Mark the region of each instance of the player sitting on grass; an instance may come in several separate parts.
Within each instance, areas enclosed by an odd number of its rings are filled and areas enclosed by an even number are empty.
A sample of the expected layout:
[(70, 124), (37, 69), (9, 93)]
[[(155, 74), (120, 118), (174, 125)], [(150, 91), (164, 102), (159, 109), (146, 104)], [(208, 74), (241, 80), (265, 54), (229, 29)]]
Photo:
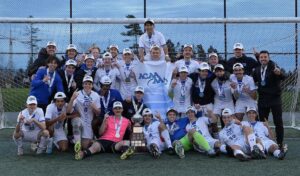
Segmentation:
[(79, 160), (97, 153), (103, 153), (105, 152), (110, 153), (114, 153), (118, 152), (122, 153), (121, 157), (119, 158), (124, 159), (126, 159), (134, 153), (134, 152), (133, 148), (129, 147), (129, 141), (124, 141), (123, 138), (126, 131), (131, 129), (131, 121), (126, 118), (122, 116), (123, 108), (122, 103), (118, 101), (116, 101), (113, 105), (113, 114), (115, 115), (108, 116), (110, 115), (106, 115), (104, 120), (100, 128), (99, 132), (100, 136), (99, 140), (94, 141), (92, 145), (88, 149), (78, 152), (75, 156), (75, 160)]
[(73, 94), (67, 107), (67, 113), (72, 113), (74, 110), (80, 113), (80, 117), (76, 117), (72, 119), (73, 132), (74, 136), (74, 142), (75, 144), (74, 149), (75, 153), (77, 153), (82, 149), (80, 148), (86, 149), (91, 145), (93, 138), (93, 133), (91, 124), (94, 117), (94, 115), (99, 115), (100, 113), (100, 98), (98, 94), (92, 90), (93, 86), (93, 78), (90, 76), (85, 76), (83, 80), (83, 89), (77, 92), (75, 91)]
[[(215, 156), (216, 154), (216, 150), (219, 154), (221, 143), (216, 139), (212, 138), (211, 134), (209, 133), (208, 126), (211, 122), (213, 122), (217, 121), (217, 117), (211, 114), (214, 113), (210, 110), (208, 110), (208, 115), (209, 113), (210, 118), (206, 117), (201, 117), (197, 118), (196, 113), (196, 109), (192, 106), (191, 106), (187, 108), (186, 113), (189, 120), (189, 122), (186, 127), (186, 131), (188, 132), (188, 136), (189, 140), (193, 142), (194, 148), (196, 151), (203, 152), (207, 153), (210, 156)], [(197, 142), (200, 138), (201, 140), (201, 134), (204, 138), (206, 142), (207, 140), (208, 144), (203, 146), (203, 140), (203, 138), (201, 141)], [(202, 144), (202, 145), (198, 145), (201, 144)]]
[(27, 97), (26, 105), (27, 103), (27, 108), (20, 112), (18, 116), (17, 123), (17, 125), (14, 132), (13, 137), (17, 145), (18, 156), (23, 155), (23, 141), (34, 142), (39, 142), (37, 152), (37, 154), (41, 154), (41, 153), (45, 152), (49, 137), (49, 133), (46, 129), (44, 114), (43, 110), (42, 109), (37, 107), (37, 101), (36, 97), (32, 96)]
[(246, 126), (251, 127), (256, 136), (260, 139), (262, 143), (266, 153), (273, 154), (273, 156), (281, 160), (283, 160), (287, 152), (287, 148), (282, 150), (280, 150), (278, 145), (272, 140), (272, 135), (271, 130), (268, 125), (262, 122), (257, 121), (258, 116), (256, 108), (252, 107), (248, 107), (247, 109), (247, 113), (248, 121), (243, 121), (241, 122), (243, 126)]
[(63, 126), (65, 119), (67, 119), (66, 111), (67, 103), (65, 102), (66, 96), (63, 92), (57, 92), (54, 97), (53, 103), (49, 104), (46, 111), (45, 117), (46, 121), (46, 125), (51, 137), (47, 146), (47, 151), (45, 151), (49, 154), (52, 153), (52, 149), (53, 141), (57, 148), (61, 151), (66, 151), (68, 148), (68, 142)]
[(247, 155), (251, 153), (251, 157), (255, 159), (265, 159), (266, 155), (264, 154), (262, 145), (258, 143), (258, 141), (255, 135), (252, 131), (250, 127), (242, 126), (237, 124), (238, 122), (234, 120), (233, 115), (231, 110), (227, 108), (225, 108), (222, 113), (222, 119), (224, 122), (224, 127), (220, 132), (219, 134), (221, 142), (231, 147), (234, 153), (234, 156), (241, 161), (246, 161), (250, 159), (251, 158)]
[[(158, 113), (156, 116), (157, 119), (154, 118), (152, 112), (149, 108), (145, 108), (142, 114), (143, 116), (144, 124), (143, 131), (147, 146), (148, 149), (151, 154), (154, 158), (159, 158), (163, 150), (167, 150), (168, 154), (173, 154), (173, 149), (168, 131), (165, 126), (161, 119), (160, 115)], [(163, 139), (164, 141), (161, 140)]]
[(185, 152), (190, 150), (193, 146), (192, 142), (197, 143), (197, 145), (201, 146), (201, 148), (208, 150), (206, 151), (210, 150), (209, 144), (208, 143), (202, 135), (197, 132), (191, 137), (191, 141), (186, 131), (186, 127), (189, 122), (189, 120), (187, 117), (183, 118), (178, 118), (177, 120), (177, 116), (178, 112), (174, 109), (170, 108), (167, 112), (167, 119), (166, 126), (169, 132), (171, 140), (173, 143), (174, 149), (179, 158), (184, 158), (185, 156)]

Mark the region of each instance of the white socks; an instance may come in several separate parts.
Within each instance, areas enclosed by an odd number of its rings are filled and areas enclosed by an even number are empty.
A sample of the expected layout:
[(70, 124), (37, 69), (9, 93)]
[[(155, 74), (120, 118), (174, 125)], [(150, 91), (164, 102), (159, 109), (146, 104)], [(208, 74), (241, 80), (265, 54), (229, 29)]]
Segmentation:
[(255, 134), (251, 133), (253, 134), (249, 134), (247, 137), (249, 145), (250, 145), (251, 151), (253, 150), (253, 146), (256, 145), (256, 138)]
[(170, 138), (170, 137), (169, 133), (166, 129), (162, 131), (161, 134), (165, 141), (168, 147), (168, 148), (172, 148), (172, 144)]

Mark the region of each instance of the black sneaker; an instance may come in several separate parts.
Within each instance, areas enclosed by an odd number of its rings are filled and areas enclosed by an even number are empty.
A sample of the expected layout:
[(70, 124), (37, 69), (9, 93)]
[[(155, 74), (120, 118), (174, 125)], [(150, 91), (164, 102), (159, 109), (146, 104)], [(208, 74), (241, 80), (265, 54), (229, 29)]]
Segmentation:
[(167, 154), (171, 155), (175, 154), (174, 149), (171, 147), (170, 147), (166, 149)]
[(238, 160), (243, 162), (244, 161), (249, 161), (249, 157), (247, 157), (244, 155), (240, 153), (235, 156), (237, 159), (240, 159)]
[(158, 159), (160, 156), (159, 150), (156, 144), (151, 144), (150, 147), (150, 152), (152, 156), (156, 159)]
[(285, 157), (288, 151), (287, 147), (285, 148), (283, 148), (280, 152), (278, 156), (279, 161), (280, 160), (284, 160)]
[(253, 149), (251, 153), (251, 157), (254, 159), (266, 159), (266, 157), (265, 153), (261, 151), (257, 145), (255, 145), (254, 144)]

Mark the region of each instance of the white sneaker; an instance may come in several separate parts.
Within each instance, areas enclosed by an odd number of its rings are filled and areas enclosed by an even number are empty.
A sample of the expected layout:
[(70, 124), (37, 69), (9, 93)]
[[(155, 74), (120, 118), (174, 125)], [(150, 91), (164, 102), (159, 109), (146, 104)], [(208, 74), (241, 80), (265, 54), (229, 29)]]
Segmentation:
[(37, 143), (31, 143), (31, 150), (32, 152), (36, 152), (37, 150)]
[(22, 156), (24, 152), (23, 147), (18, 147), (17, 155), (20, 156)]

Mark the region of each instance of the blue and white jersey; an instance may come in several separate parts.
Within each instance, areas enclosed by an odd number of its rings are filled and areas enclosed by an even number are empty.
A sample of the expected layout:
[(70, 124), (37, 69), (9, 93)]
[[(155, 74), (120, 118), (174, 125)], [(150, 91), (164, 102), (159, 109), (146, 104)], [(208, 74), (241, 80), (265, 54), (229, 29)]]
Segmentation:
[(151, 123), (148, 125), (144, 125), (143, 130), (144, 136), (148, 144), (152, 139), (160, 139), (160, 133), (159, 128), (160, 122), (157, 120), (153, 119)]
[(230, 146), (233, 145), (239, 145), (244, 143), (245, 139), (242, 128), (243, 127), (234, 123), (229, 124), (231, 125), (226, 126), (221, 130), (219, 134), (220, 140), (221, 142), (226, 144)]
[[(59, 109), (55, 104), (56, 103), (52, 103), (48, 105), (46, 111), (45, 115), (45, 119), (46, 121), (54, 119), (61, 115), (62, 113), (66, 113), (67, 102), (63, 107), (64, 108)], [(55, 123), (54, 128), (57, 129), (63, 129), (63, 122), (59, 122), (59, 121)]]
[(209, 132), (208, 125), (211, 123), (209, 118), (207, 117), (200, 117), (196, 120), (198, 121), (193, 122), (189, 122), (186, 127), (186, 131), (188, 131), (194, 128), (197, 132), (199, 132), (202, 136), (206, 138), (210, 138), (212, 137), (210, 133)]
[(237, 87), (238, 88), (236, 88), (239, 94), (238, 101), (247, 101), (245, 102), (251, 101), (255, 101), (255, 100), (251, 98), (249, 94), (243, 91), (243, 88), (247, 87), (248, 88), (252, 91), (256, 90), (258, 88), (255, 85), (253, 78), (253, 77), (246, 75), (244, 75), (242, 80), (238, 80), (236, 76), (233, 74), (230, 75), (230, 80), (235, 83), (236, 83)]
[(270, 139), (269, 137), (269, 133), (268, 128), (262, 123), (264, 122), (261, 122), (257, 121), (252, 123), (252, 122), (247, 121), (243, 121), (241, 122), (243, 126), (251, 127), (256, 136), (257, 137), (263, 140)]
[(39, 122), (45, 122), (45, 120), (44, 113), (42, 109), (37, 107), (34, 112), (30, 113), (28, 109), (27, 108), (21, 111), (17, 120), (18, 124), (19, 123), (19, 119), (20, 115), (24, 116), (24, 123), (22, 123), (21, 128), (22, 131), (32, 131), (36, 130), (39, 131), (42, 129), (33, 122), (32, 123), (28, 123), (29, 120), (33, 118), (37, 120)]

